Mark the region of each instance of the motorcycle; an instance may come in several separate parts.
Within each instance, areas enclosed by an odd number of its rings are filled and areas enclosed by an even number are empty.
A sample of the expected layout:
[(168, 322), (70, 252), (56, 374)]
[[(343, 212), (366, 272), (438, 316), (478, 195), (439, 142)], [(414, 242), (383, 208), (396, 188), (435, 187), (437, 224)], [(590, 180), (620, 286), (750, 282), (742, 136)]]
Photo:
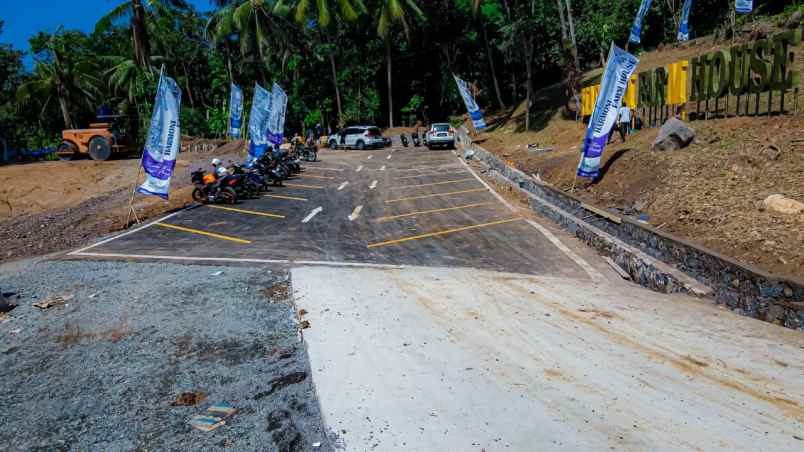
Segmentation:
[(193, 200), (204, 204), (211, 203), (234, 204), (237, 199), (237, 193), (233, 188), (226, 186), (221, 186), (213, 175), (205, 174), (204, 170), (200, 168), (198, 170), (191, 172), (191, 180), (195, 187), (192, 194)]
[(268, 191), (268, 184), (264, 177), (263, 177), (258, 173), (238, 165), (232, 164), (230, 167), (233, 175), (241, 175), (245, 178), (245, 182), (248, 187), (258, 195), (260, 191)]
[(401, 143), (403, 147), (407, 147), (408, 145), (408, 140), (406, 135), (404, 134), (400, 134), (400, 137)]
[(287, 179), (288, 173), (280, 164), (279, 160), (273, 157), (272, 152), (267, 152), (260, 156), (255, 163), (255, 167), (258, 173), (271, 181), (274, 185), (281, 186), (283, 180)]
[(415, 132), (411, 134), (412, 140), (415, 147), (419, 147), (420, 145), (420, 141), (419, 137), (418, 132)]
[(300, 156), (301, 160), (311, 162), (315, 162), (317, 159), (317, 150), (314, 144), (308, 144), (306, 145), (301, 143), (296, 146), (296, 153)]

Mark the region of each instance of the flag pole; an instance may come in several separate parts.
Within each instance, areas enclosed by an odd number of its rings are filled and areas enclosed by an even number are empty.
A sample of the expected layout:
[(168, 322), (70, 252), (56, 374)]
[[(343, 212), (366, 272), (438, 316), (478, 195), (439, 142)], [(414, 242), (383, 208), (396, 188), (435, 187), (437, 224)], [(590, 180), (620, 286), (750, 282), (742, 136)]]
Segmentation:
[[(133, 203), (136, 192), (136, 190), (143, 168), (144, 153), (145, 151), (143, 144), (143, 149), (141, 153), (141, 156), (135, 181), (134, 182), (129, 202), (129, 207), (125, 224), (125, 227), (128, 227), (130, 223), (132, 214), (137, 224), (141, 222), (134, 208)], [(161, 88), (162, 78), (164, 71), (165, 65), (163, 64), (160, 69), (160, 73), (156, 92), (159, 93), (159, 89)]]

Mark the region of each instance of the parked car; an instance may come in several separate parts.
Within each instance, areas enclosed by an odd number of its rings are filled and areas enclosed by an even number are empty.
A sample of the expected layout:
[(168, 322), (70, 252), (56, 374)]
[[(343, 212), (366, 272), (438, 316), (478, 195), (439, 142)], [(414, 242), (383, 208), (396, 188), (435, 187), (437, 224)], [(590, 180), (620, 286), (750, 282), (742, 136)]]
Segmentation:
[(455, 129), (448, 123), (433, 123), (429, 128), (425, 135), (426, 145), (428, 149), (432, 149), (436, 147), (443, 147), (449, 149), (454, 149), (455, 139)]
[(351, 148), (360, 150), (374, 148), (380, 148), (384, 147), (386, 142), (379, 128), (375, 126), (353, 126), (345, 128), (338, 133), (334, 134), (329, 137), (329, 146), (332, 149), (345, 148)]

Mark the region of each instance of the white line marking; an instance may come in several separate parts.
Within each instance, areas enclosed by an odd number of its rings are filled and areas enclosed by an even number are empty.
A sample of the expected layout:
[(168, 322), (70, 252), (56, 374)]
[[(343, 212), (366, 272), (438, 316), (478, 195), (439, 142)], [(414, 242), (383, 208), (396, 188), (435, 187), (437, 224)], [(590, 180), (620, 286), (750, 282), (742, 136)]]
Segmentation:
[(184, 211), (197, 206), (197, 204), (193, 204), (163, 217), (157, 218), (146, 224), (139, 227), (117, 235), (85, 247), (68, 253), (67, 255), (77, 255), (88, 250), (134, 233), (145, 229), (153, 225), (158, 222), (166, 220)]
[[(553, 234), (547, 229), (541, 225), (531, 220), (526, 219), (526, 222), (536, 229), (552, 243), (586, 272), (594, 282), (599, 283), (605, 282), (605, 277), (581, 257), (565, 245)], [(473, 170), (463, 159), (459, 158), (459, 160), (473, 176), (487, 188), (490, 193), (514, 213), (518, 213), (518, 211), (500, 195), (495, 191), (482, 179), (476, 174)]]
[(358, 205), (348, 217), (349, 220), (352, 221), (359, 217), (360, 213), (363, 209), (363, 205)]
[(372, 159), (373, 157), (373, 155), (370, 155), (366, 158), (368, 159)]
[(386, 167), (386, 165), (382, 165), (380, 169), (380, 171), (385, 171)]
[(311, 211), (302, 221), (302, 223), (306, 223), (310, 221), (310, 220), (324, 209), (320, 206)]
[(377, 187), (378, 182), (377, 180), (373, 180), (370, 186), (369, 185), (369, 189), (373, 189)]
[(390, 160), (392, 156), (390, 153), (387, 157), (387, 160)]
[(344, 182), (338, 186), (337, 190), (340, 191), (348, 185), (350, 184), (348, 183), (350, 182), (346, 181)]
[(356, 172), (360, 172), (363, 168), (363, 167), (361, 164), (356, 170)]

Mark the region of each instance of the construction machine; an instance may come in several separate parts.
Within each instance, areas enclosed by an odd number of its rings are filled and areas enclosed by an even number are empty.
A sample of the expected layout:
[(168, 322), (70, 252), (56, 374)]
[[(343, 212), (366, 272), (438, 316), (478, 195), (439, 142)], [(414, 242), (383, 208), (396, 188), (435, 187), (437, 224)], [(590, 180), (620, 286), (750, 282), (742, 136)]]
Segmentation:
[(125, 115), (99, 115), (96, 123), (89, 124), (89, 128), (83, 129), (69, 129), (61, 131), (63, 140), (56, 152), (60, 160), (71, 160), (87, 153), (93, 160), (106, 160), (113, 154), (123, 154), (138, 150), (137, 141), (137, 135), (134, 129), (137, 123), (135, 119)]

